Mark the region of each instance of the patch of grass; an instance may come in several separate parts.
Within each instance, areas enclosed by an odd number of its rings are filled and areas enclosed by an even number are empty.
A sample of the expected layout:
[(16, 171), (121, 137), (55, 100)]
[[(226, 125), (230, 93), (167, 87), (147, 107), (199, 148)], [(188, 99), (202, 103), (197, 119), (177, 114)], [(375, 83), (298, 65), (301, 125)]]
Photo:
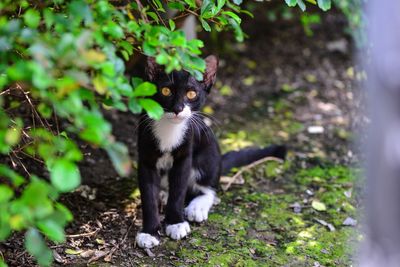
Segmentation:
[[(349, 241), (356, 236), (355, 229), (341, 225), (346, 216), (355, 216), (354, 199), (345, 196), (344, 191), (348, 190), (355, 177), (353, 170), (343, 166), (337, 166), (328, 168), (317, 167), (295, 173), (289, 182), (297, 185), (298, 190), (293, 192), (293, 186), (289, 186), (291, 191), (285, 191), (284, 185), (282, 193), (276, 194), (251, 186), (238, 186), (222, 195), (222, 201), (209, 216), (208, 222), (204, 225), (192, 227), (193, 231), (185, 245), (179, 247), (176, 255), (179, 259), (179, 266), (184, 263), (197, 266), (311, 266), (316, 262), (326, 266), (347, 266), (351, 264), (351, 246)], [(309, 204), (312, 199), (318, 199), (327, 205), (327, 211), (316, 211)], [(323, 220), (335, 226), (336, 230), (332, 231), (317, 222), (316, 219)], [(303, 207), (300, 213), (293, 212), (292, 204), (296, 202), (300, 203)], [(316, 190), (314, 195), (306, 197), (303, 193), (305, 188)], [(255, 179), (253, 175), (249, 174), (245, 179)]]

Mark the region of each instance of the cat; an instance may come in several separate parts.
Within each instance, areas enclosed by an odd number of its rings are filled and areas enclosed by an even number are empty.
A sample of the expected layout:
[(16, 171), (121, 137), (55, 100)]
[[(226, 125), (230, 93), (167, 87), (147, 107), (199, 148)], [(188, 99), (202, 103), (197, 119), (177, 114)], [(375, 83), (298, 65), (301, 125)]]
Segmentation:
[(136, 242), (140, 248), (150, 248), (159, 245), (159, 232), (162, 228), (159, 215), (160, 193), (162, 189), (169, 193), (161, 195), (166, 202), (165, 213), (165, 234), (175, 240), (182, 239), (190, 233), (190, 225), (186, 220), (199, 223), (207, 220), (209, 211), (216, 199), (216, 192), (218, 188), (220, 175), (228, 173), (232, 167), (242, 166), (267, 156), (274, 156), (284, 159), (286, 152), (286, 147), (275, 145), (261, 149), (249, 149), (229, 152), (225, 155), (221, 155), (218, 143), (211, 129), (205, 125), (200, 111), (215, 81), (218, 64), (217, 56), (211, 55), (205, 58), (206, 67), (202, 82), (198, 81), (186, 71), (174, 71), (170, 74), (166, 74), (161, 66), (157, 65), (154, 58), (148, 58), (147, 67), (148, 80), (157, 85), (158, 91), (152, 98), (158, 102), (164, 108), (164, 114), (160, 120), (156, 121), (143, 114), (139, 123), (138, 136), (138, 167), (139, 187), (141, 195), (143, 220), (143, 227), (136, 237)]

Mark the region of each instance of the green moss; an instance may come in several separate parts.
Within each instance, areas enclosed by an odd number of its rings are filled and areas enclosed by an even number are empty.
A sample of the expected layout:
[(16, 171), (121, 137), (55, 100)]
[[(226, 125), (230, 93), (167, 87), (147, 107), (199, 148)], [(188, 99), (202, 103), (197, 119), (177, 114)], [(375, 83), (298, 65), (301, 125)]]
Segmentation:
[[(217, 232), (223, 232), (223, 238), (219, 239), (217, 244), (213, 242), (207, 245), (208, 250), (214, 259), (209, 264), (220, 264), (220, 266), (259, 266), (264, 263), (268, 266), (295, 265), (313, 265), (315, 261), (328, 266), (345, 266), (351, 262), (351, 251), (347, 241), (354, 233), (353, 229), (340, 226), (347, 216), (355, 216), (355, 211), (352, 204), (353, 200), (343, 193), (350, 188), (355, 176), (351, 169), (341, 166), (337, 166), (330, 168), (323, 168), (317, 167), (307, 170), (303, 170), (293, 176), (293, 183), (299, 183), (299, 189), (305, 189), (301, 186), (313, 187), (316, 191), (314, 197), (319, 199), (328, 206), (327, 212), (319, 212), (309, 208), (303, 209), (301, 213), (295, 214), (291, 207), (293, 202), (302, 202), (301, 191), (278, 194), (257, 191), (260, 188), (244, 187), (237, 188), (223, 196), (222, 203), (209, 218), (209, 222)], [(328, 228), (317, 223), (316, 218), (322, 219), (336, 226), (336, 231), (330, 232)], [(233, 201), (240, 195), (240, 202)], [(240, 261), (236, 255), (240, 253)]]

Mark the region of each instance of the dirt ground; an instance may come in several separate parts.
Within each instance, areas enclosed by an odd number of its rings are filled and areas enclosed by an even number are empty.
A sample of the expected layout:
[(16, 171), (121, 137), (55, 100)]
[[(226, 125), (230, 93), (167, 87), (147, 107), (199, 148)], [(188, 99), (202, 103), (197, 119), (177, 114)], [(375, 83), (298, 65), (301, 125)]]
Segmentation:
[[(56, 259), (55, 265), (86, 266), (225, 266), (351, 266), (351, 245), (346, 240), (358, 241), (356, 224), (358, 204), (354, 182), (358, 155), (349, 144), (354, 138), (353, 129), (362, 119), (354, 120), (358, 104), (356, 82), (360, 75), (352, 62), (352, 45), (350, 39), (344, 32), (346, 20), (336, 12), (322, 14), (322, 23), (312, 27), (314, 37), (306, 36), (302, 26), (297, 19), (271, 22), (261, 12), (255, 19), (244, 21), (244, 29), (249, 38), (242, 44), (224, 43), (224, 38), (207, 40), (208, 51), (219, 51), (220, 65), (217, 84), (204, 111), (212, 116), (213, 127), (224, 151), (251, 145), (286, 144), (290, 149), (286, 163), (280, 164), (272, 162), (260, 164), (241, 176), (245, 184), (234, 184), (226, 192), (220, 191), (221, 204), (214, 208), (207, 223), (192, 225), (192, 234), (184, 240), (175, 242), (163, 237), (160, 246), (148, 252), (135, 247), (134, 238), (142, 223), (135, 172), (128, 178), (118, 177), (105, 152), (88, 147), (81, 147), (86, 156), (80, 166), (84, 184), (76, 192), (63, 196), (62, 200), (72, 211), (75, 219), (67, 228), (67, 242), (63, 244), (50, 244)], [(129, 146), (131, 157), (136, 160), (136, 140), (137, 116), (120, 112), (107, 112), (107, 116), (113, 124), (115, 137)], [(0, 249), (9, 266), (34, 266), (34, 260), (24, 251), (22, 234), (14, 234), (8, 241), (0, 245)]]

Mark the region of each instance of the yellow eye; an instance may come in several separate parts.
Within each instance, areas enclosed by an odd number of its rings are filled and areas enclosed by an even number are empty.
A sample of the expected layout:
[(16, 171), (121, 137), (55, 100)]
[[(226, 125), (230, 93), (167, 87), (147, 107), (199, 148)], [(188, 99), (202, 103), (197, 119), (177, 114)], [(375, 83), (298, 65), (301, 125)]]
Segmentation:
[(186, 95), (189, 100), (194, 100), (192, 99), (196, 98), (197, 94), (196, 91), (192, 90), (191, 90), (187, 92)]
[(166, 96), (170, 96), (171, 94), (171, 90), (167, 87), (163, 87), (161, 90), (162, 95)]

